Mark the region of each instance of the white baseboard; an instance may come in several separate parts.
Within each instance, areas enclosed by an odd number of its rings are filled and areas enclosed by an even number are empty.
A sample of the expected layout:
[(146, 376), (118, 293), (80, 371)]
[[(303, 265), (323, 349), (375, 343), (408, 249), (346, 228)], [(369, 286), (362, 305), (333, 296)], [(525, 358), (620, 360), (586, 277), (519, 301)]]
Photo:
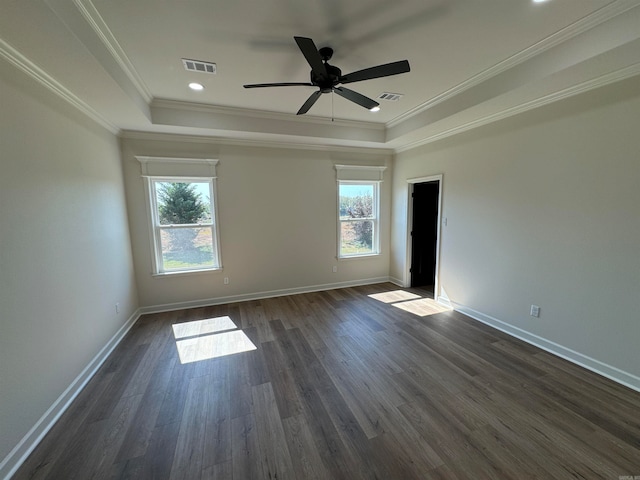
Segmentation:
[(450, 302), (451, 306), (456, 310), (474, 319), (499, 330), (539, 348), (587, 369), (634, 390), (640, 392), (640, 378), (634, 375), (573, 350), (509, 324), (488, 315), (482, 313), (464, 305), (458, 304), (454, 302)]
[(65, 411), (124, 337), (140, 316), (140, 311), (136, 310), (83, 370), (49, 408), (39, 420), (4, 459), (0, 464), (0, 478), (7, 480), (13, 475)]
[(402, 279), (400, 279), (393, 277), (389, 277), (388, 281), (402, 288), (404, 288), (405, 287), (404, 282)]
[(283, 289), (244, 294), (190, 301), (144, 307), (140, 309), (140, 314), (157, 313), (192, 308), (204, 307), (208, 306), (269, 298), (290, 295), (315, 292), (357, 286), (388, 282), (391, 281), (389, 277), (375, 277), (371, 278), (333, 283)]
[(440, 295), (436, 300), (437, 302), (438, 303), (446, 307), (451, 308), (453, 309), (454, 307), (450, 300), (446, 297)]

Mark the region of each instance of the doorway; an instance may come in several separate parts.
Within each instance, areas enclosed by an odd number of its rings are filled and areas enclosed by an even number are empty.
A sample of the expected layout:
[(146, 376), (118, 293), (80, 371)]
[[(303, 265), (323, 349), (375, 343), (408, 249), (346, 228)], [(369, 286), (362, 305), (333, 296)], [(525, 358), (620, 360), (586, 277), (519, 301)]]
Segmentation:
[(410, 287), (415, 288), (421, 288), (437, 299), (438, 291), (438, 270), (439, 228), (441, 188), (441, 176), (419, 179), (411, 182), (410, 195), (410, 253), (409, 273)]

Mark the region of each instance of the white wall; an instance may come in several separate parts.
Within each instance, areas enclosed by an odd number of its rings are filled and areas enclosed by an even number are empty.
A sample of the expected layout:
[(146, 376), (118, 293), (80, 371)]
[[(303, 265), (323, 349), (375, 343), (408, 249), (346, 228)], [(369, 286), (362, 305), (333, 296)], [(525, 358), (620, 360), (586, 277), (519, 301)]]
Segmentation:
[[(137, 309), (137, 296), (133, 273), (119, 147), (116, 136), (99, 127), (4, 62), (0, 62), (0, 253), (0, 477), (4, 476), (44, 426), (39, 420)], [(18, 445), (32, 427), (37, 427), (25, 444)], [(120, 314), (115, 313), (115, 302), (120, 302)]]
[[(399, 154), (394, 167), (391, 277), (404, 278), (406, 234), (407, 179), (443, 173), (443, 214), (449, 221), (442, 229), (440, 283), (456, 307), (605, 373), (640, 389), (640, 310), (637, 303), (640, 284), (640, 82), (635, 78), (470, 132)], [(539, 320), (528, 315), (531, 303), (542, 307)]]
[[(389, 263), (389, 216), (391, 172), (387, 170), (381, 189), (381, 244), (383, 255), (371, 258), (336, 261), (337, 200), (336, 163), (384, 165), (390, 162), (389, 155), (372, 152), (345, 153), (281, 148), (252, 147), (216, 144), (214, 140), (157, 137), (153, 139), (130, 138), (123, 140), (123, 156), (134, 258), (141, 305), (151, 307), (205, 303), (254, 295), (387, 278)], [(140, 165), (134, 155), (220, 159), (217, 167), (218, 205), (223, 271), (167, 276), (152, 276), (148, 220)], [(230, 279), (229, 285), (223, 285), (224, 276)], [(334, 265), (338, 265), (338, 273), (331, 272)]]

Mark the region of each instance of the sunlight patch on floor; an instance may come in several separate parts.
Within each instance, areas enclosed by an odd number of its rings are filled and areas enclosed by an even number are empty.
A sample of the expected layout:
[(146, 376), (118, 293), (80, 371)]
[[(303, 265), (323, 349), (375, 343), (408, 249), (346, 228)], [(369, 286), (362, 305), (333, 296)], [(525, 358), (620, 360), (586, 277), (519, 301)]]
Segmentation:
[(401, 301), (411, 300), (423, 298), (421, 296), (408, 292), (401, 290), (394, 290), (396, 291), (391, 291), (368, 295), (369, 297), (384, 303), (393, 303)]
[(423, 299), (394, 303), (393, 306), (421, 317), (435, 314), (447, 311), (451, 311), (452, 309), (444, 306), (429, 298), (421, 298)]
[(181, 363), (183, 364), (205, 360), (239, 353), (258, 349), (242, 330), (239, 330), (180, 340), (176, 342)]
[(250, 351), (257, 349), (256, 345), (252, 342), (243, 331), (238, 329), (237, 325), (227, 316), (222, 316), (172, 325), (180, 362), (184, 364)]
[(452, 308), (445, 306), (430, 298), (426, 298), (414, 293), (399, 289), (399, 290), (390, 291), (367, 295), (373, 299), (393, 306), (418, 316), (422, 317), (452, 310)]
[(229, 330), (233, 330), (238, 328), (236, 324), (227, 316), (223, 316), (221, 317), (216, 317), (176, 324), (173, 325), (174, 337), (178, 339)]

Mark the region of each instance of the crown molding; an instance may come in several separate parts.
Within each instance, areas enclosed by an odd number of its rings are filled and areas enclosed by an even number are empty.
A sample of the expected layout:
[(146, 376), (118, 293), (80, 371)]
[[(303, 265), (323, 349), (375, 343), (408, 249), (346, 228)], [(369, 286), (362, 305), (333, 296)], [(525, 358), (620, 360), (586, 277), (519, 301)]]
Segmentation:
[(514, 55), (387, 123), (339, 120), (308, 115), (298, 116), (292, 114), (203, 104), (166, 99), (154, 99), (91, 0), (45, 0), (49, 4), (61, 5), (65, 1), (68, 13), (76, 10), (76, 21), (81, 21), (80, 15), (95, 36), (93, 42), (99, 41), (105, 48), (104, 58), (108, 54), (118, 66), (150, 108), (154, 107), (220, 116), (295, 123), (311, 127), (315, 126), (360, 129), (365, 137), (376, 132), (381, 135), (380, 139), (372, 140), (365, 138), (362, 142), (369, 142), (373, 145), (347, 145), (354, 139), (340, 138), (321, 140), (302, 135), (298, 138), (275, 131), (264, 135), (272, 135), (273, 139), (250, 137), (259, 133), (246, 133), (247, 137), (241, 138), (210, 131), (206, 135), (128, 131), (124, 132), (4, 40), (0, 39), (0, 57), (27, 75), (110, 132), (123, 138), (148, 138), (224, 145), (340, 152), (352, 152), (385, 155), (402, 152), (548, 104), (583, 92), (638, 75), (640, 67), (636, 64), (500, 111), (409, 143), (395, 142), (384, 137), (389, 128), (396, 126), (446, 100), (450, 100), (462, 93), (576, 36), (640, 6), (640, 0), (616, 0)]
[(528, 47), (446, 91), (419, 105), (386, 123), (386, 128), (391, 128), (431, 108), (440, 103), (450, 99), (473, 87), (482, 83), (538, 55), (611, 19), (633, 8), (640, 6), (640, 2), (636, 0), (616, 0), (602, 8)]
[(0, 38), (0, 57), (5, 59), (9, 63), (26, 74), (31, 78), (65, 101), (85, 115), (115, 135), (120, 133), (119, 128), (111, 123), (86, 103), (74, 94), (41, 68), (19, 52), (19, 51)]
[[(386, 146), (386, 132), (384, 124), (344, 120), (338, 121), (322, 118), (301, 116), (284, 113), (267, 112), (233, 107), (227, 107), (164, 99), (156, 99), (150, 107), (151, 123), (162, 132), (165, 127), (197, 129), (222, 137), (237, 138), (249, 138), (270, 141), (288, 141), (305, 144), (343, 145), (373, 148)], [(184, 132), (198, 135), (200, 132)]]
[(640, 62), (626, 67), (555, 92), (521, 104), (500, 111), (424, 138), (420, 140), (401, 146), (394, 150), (398, 153), (403, 152), (473, 129), (552, 103), (601, 87), (627, 79), (640, 74)]
[(141, 96), (149, 103), (153, 100), (153, 96), (120, 45), (97, 9), (90, 0), (73, 0), (74, 4), (91, 28), (107, 49), (117, 64), (122, 70)]
[(417, 141), (394, 147), (355, 147), (315, 144), (306, 142), (296, 143), (289, 141), (270, 141), (250, 139), (236, 139), (221, 137), (202, 136), (134, 131), (122, 131), (119, 136), (124, 139), (178, 141), (192, 143), (205, 143), (221, 145), (267, 148), (295, 149), (352, 153), (363, 153), (383, 155), (391, 155), (411, 150), (427, 144), (525, 112), (601, 87), (627, 79), (640, 74), (640, 62), (609, 73), (515, 106), (500, 111), (423, 138)]
[(274, 141), (250, 139), (238, 139), (226, 137), (213, 137), (209, 135), (205, 136), (126, 130), (120, 132), (119, 137), (126, 140), (159, 141), (206, 144), (225, 146), (297, 150), (316, 151), (338, 153), (355, 153), (384, 156), (389, 156), (394, 154), (394, 149), (386, 147), (362, 147), (338, 145), (329, 145), (305, 142), (296, 143), (291, 141)]
[(200, 112), (215, 115), (229, 115), (246, 118), (285, 121), (296, 121), (296, 123), (303, 123), (319, 125), (328, 125), (349, 128), (353, 128), (366, 129), (378, 131), (386, 131), (385, 123), (368, 122), (338, 119), (308, 115), (301, 116), (288, 113), (275, 112), (253, 109), (229, 107), (168, 99), (154, 98), (151, 104), (151, 108), (163, 108), (187, 111)]
[(133, 105), (137, 107), (145, 117), (150, 118), (149, 106), (152, 96), (139, 75), (116, 40), (111, 31), (90, 0), (43, 0), (46, 4), (84, 48), (91, 54), (104, 70), (126, 95), (133, 101)]

